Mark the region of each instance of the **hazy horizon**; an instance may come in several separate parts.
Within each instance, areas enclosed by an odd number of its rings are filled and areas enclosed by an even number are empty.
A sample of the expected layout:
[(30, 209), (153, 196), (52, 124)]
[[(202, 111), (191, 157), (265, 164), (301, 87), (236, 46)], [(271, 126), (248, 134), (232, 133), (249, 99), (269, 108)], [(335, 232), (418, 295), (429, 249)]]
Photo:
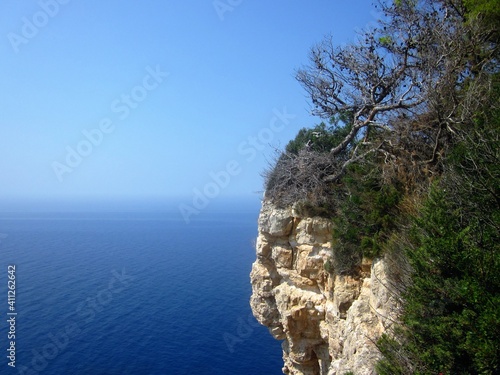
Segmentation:
[(128, 213), (177, 213), (181, 219), (183, 215), (193, 219), (205, 213), (220, 212), (224, 211), (259, 212), (263, 195), (253, 194), (255, 195), (238, 195), (221, 197), (217, 199), (197, 200), (193, 201), (193, 198), (187, 195), (156, 198), (139, 198), (135, 197), (125, 198), (82, 197), (41, 199), (42, 198), (18, 199), (7, 200), (0, 198), (0, 215), (14, 213)]

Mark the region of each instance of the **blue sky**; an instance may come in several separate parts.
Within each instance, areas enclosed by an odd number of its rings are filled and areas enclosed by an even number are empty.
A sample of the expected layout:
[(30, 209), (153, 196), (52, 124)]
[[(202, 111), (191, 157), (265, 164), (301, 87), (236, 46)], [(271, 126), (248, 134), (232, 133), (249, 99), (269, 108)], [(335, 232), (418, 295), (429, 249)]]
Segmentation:
[(142, 1), (54, 0), (25, 1), (5, 0), (0, 6), (0, 177), (0, 197), (7, 199), (97, 198), (133, 199), (175, 197), (189, 200), (199, 192), (214, 200), (223, 197), (253, 195), (262, 189), (261, 173), (273, 156), (273, 148), (282, 148), (302, 128), (320, 122), (309, 114), (309, 102), (305, 92), (294, 78), (295, 71), (307, 63), (310, 48), (330, 33), (339, 46), (354, 40), (356, 31), (377, 20), (370, 0), (264, 1), (235, 0), (201, 1), (146, 0)]

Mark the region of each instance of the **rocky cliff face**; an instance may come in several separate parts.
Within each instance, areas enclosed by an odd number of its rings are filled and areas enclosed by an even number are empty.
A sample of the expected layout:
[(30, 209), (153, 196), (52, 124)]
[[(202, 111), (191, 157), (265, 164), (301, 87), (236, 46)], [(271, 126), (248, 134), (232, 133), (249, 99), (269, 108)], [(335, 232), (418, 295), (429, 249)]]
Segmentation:
[(343, 375), (351, 371), (356, 375), (375, 374), (374, 365), (380, 356), (374, 343), (390, 325), (397, 311), (397, 302), (386, 286), (387, 276), (387, 266), (384, 260), (365, 261), (353, 276), (336, 276), (324, 270), (324, 265), (332, 253), (330, 221), (319, 217), (301, 217), (292, 209), (279, 209), (268, 203), (264, 202), (259, 219), (259, 233), (256, 245), (257, 259), (253, 265), (251, 279), (253, 291), (251, 305), (254, 315), (260, 323), (268, 327), (275, 339), (282, 340), (284, 365), (283, 370), (284, 374), (329, 375)]

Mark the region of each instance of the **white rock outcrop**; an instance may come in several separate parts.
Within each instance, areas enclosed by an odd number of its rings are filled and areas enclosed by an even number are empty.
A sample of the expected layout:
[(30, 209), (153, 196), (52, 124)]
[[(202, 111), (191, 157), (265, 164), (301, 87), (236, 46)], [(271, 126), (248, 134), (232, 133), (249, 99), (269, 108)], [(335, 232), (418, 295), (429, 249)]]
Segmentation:
[(292, 209), (279, 209), (264, 201), (259, 218), (259, 232), (256, 244), (257, 259), (253, 265), (251, 275), (252, 290), (251, 305), (254, 316), (262, 324), (268, 327), (274, 338), (282, 341), (284, 373), (295, 375), (343, 375), (351, 371), (357, 375), (375, 374), (374, 367), (380, 355), (374, 343), (391, 324), (397, 312), (397, 302), (386, 286), (387, 268), (385, 260), (364, 261), (359, 269), (351, 276), (335, 276), (324, 269), (325, 262), (332, 256), (331, 222), (327, 219), (316, 217), (301, 217)]

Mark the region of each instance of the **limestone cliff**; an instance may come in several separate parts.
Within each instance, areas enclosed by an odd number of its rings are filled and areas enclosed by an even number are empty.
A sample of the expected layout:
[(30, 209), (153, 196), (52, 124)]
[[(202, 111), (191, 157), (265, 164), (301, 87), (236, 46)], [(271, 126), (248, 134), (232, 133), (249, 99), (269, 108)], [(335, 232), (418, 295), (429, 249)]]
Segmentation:
[(390, 325), (397, 311), (396, 300), (386, 287), (387, 267), (383, 259), (371, 261), (365, 260), (353, 276), (335, 276), (325, 270), (324, 265), (332, 253), (330, 220), (317, 217), (301, 217), (292, 209), (279, 209), (264, 201), (259, 218), (259, 232), (256, 244), (257, 258), (252, 268), (251, 279), (253, 291), (251, 305), (254, 315), (260, 323), (268, 327), (275, 339), (282, 340), (284, 366), (282, 371), (286, 374), (300, 374), (343, 375), (351, 371), (356, 375), (375, 374), (374, 365), (380, 356), (374, 342)]

